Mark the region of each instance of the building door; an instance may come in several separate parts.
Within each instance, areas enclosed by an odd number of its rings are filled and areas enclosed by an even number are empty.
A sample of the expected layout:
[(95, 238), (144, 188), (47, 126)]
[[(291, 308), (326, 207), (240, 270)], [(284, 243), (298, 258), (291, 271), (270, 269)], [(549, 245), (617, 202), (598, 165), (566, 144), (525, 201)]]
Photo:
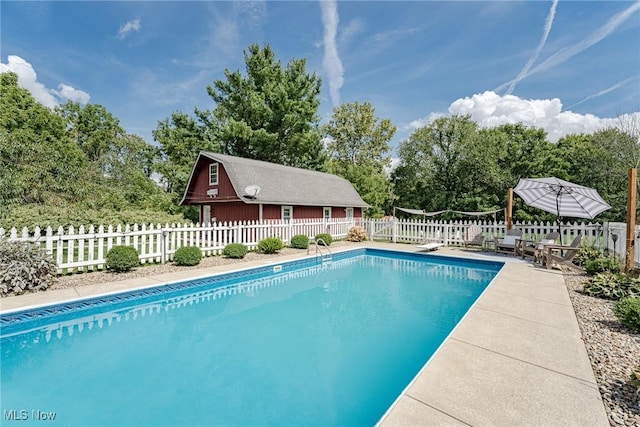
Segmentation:
[(354, 209), (352, 208), (346, 208), (345, 210), (346, 214), (346, 218), (349, 219), (353, 219), (354, 215)]
[(202, 216), (201, 221), (204, 225), (205, 224), (209, 223), (211, 220), (211, 206), (209, 205), (203, 205), (202, 210)]

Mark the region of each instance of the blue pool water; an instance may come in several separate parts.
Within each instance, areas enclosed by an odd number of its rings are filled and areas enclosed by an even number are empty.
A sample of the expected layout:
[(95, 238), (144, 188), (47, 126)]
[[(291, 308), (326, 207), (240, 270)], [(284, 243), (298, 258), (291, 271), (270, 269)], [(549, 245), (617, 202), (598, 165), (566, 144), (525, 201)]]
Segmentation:
[(44, 424), (38, 418), (53, 418), (46, 425), (162, 426), (239, 425), (373, 425), (427, 361), (498, 272), (502, 264), (463, 261), (417, 254), (407, 254), (367, 249), (334, 256), (334, 262), (319, 265), (315, 259), (282, 265), (282, 271), (274, 272), (274, 266), (130, 294), (117, 298), (97, 299), (40, 310), (3, 315), (0, 341), (2, 426), (12, 420), (24, 419), (17, 425)]

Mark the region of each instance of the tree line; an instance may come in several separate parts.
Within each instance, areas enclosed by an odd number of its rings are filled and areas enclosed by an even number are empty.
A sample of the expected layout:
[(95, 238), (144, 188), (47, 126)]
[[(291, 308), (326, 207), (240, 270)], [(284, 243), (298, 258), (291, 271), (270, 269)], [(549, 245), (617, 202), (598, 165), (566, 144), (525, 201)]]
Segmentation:
[[(156, 144), (149, 144), (139, 136), (125, 132), (118, 120), (102, 105), (69, 102), (51, 110), (38, 103), (28, 91), (19, 87), (15, 73), (0, 74), (0, 227), (113, 223), (197, 221), (197, 212), (192, 208), (178, 206), (196, 157), (201, 149), (331, 173), (347, 178), (370, 206), (365, 215), (376, 217), (391, 213), (394, 205), (427, 210), (487, 211), (505, 207), (507, 189), (516, 185), (519, 178), (554, 176), (597, 189), (613, 208), (601, 215), (599, 219), (625, 221), (627, 168), (637, 166), (640, 159), (639, 126), (631, 120), (591, 134), (568, 135), (555, 143), (547, 141), (545, 130), (514, 124), (482, 129), (468, 116), (441, 117), (418, 129), (400, 143), (397, 151), (398, 165), (391, 171), (391, 141), (397, 129), (389, 119), (378, 118), (370, 102), (344, 103), (335, 107), (329, 121), (321, 125), (319, 114), (321, 79), (314, 73), (307, 73), (305, 59), (291, 59), (285, 66), (278, 60), (269, 45), (252, 45), (244, 51), (245, 72), (225, 70), (224, 79), (215, 81), (205, 89), (216, 104), (213, 110), (194, 109), (192, 113), (177, 111), (159, 122), (152, 134)], [(553, 220), (553, 216), (524, 205), (516, 196), (513, 215), (515, 220)]]

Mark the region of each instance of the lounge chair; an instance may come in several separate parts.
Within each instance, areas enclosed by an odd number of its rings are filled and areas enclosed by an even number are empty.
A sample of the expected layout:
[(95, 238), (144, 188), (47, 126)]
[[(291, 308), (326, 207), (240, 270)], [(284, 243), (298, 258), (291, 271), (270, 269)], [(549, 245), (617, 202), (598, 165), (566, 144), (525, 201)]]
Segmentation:
[(522, 230), (520, 229), (514, 228), (510, 230), (507, 230), (506, 235), (502, 238), (494, 237), (494, 253), (498, 253), (498, 252), (516, 255), (516, 252), (518, 244), (517, 240), (519, 240), (522, 236)]
[(579, 249), (579, 245), (583, 235), (578, 234), (569, 246), (557, 245), (546, 245), (543, 253), (542, 260), (543, 265), (546, 265), (547, 269), (551, 269), (553, 265), (562, 266), (567, 267), (580, 272), (584, 271), (582, 267), (576, 265), (572, 262)]
[(466, 248), (470, 246), (474, 246), (482, 248), (484, 245), (485, 238), (480, 227), (476, 225), (473, 225), (469, 227), (467, 234), (467, 240), (463, 240), (463, 247)]
[(541, 257), (544, 250), (544, 246), (551, 244), (556, 244), (556, 240), (561, 236), (558, 232), (552, 232), (547, 234), (544, 238), (538, 241), (532, 240), (519, 240), (517, 252), (522, 255), (523, 260), (527, 256), (533, 257), (535, 261), (538, 261)]
[(444, 246), (444, 243), (432, 242), (428, 243), (427, 243), (416, 246), (416, 248), (418, 248), (422, 250), (431, 251), (437, 250), (439, 248)]

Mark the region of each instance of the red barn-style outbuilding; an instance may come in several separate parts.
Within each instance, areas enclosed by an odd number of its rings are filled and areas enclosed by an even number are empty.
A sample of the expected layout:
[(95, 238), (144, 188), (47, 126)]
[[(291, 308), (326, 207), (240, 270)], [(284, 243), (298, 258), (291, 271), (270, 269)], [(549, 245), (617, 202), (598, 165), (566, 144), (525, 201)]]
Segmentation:
[(211, 222), (280, 219), (362, 218), (362, 209), (370, 206), (365, 203), (349, 181), (335, 175), (249, 159), (203, 151), (198, 156), (187, 185), (181, 204), (200, 206), (200, 222)]

